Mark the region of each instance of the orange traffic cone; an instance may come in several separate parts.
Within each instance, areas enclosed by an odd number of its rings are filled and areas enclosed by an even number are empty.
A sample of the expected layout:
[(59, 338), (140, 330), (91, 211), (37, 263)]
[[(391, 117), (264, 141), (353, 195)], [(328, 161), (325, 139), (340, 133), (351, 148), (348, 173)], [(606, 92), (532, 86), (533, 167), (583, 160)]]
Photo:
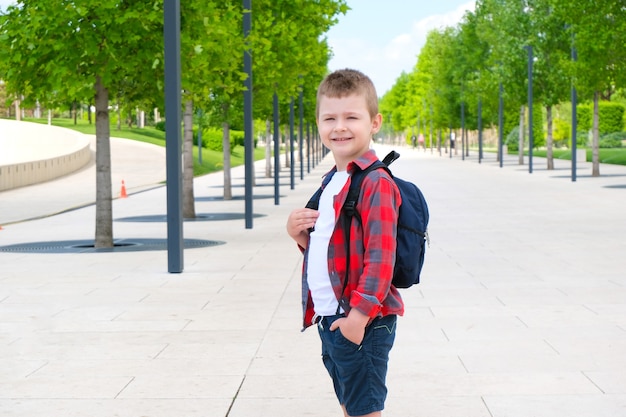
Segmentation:
[(122, 182), (120, 194), (120, 198), (127, 198), (127, 193), (124, 180), (122, 180)]

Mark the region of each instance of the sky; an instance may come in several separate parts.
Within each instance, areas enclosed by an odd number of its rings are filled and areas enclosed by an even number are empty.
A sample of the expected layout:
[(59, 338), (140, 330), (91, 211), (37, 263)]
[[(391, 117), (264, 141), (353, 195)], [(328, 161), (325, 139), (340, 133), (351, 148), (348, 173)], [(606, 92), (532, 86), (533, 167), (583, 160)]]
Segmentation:
[[(339, 15), (339, 21), (327, 34), (329, 44), (334, 52), (329, 64), (330, 70), (349, 68), (357, 69), (368, 75), (374, 83), (379, 97), (389, 90), (403, 71), (411, 72), (417, 61), (417, 57), (429, 31), (449, 26), (456, 26), (461, 20), (466, 11), (475, 9), (475, 0), (346, 0), (350, 9), (346, 15)], [(0, 0), (0, 8), (4, 11), (9, 4), (13, 4), (15, 0)]]
[(339, 15), (339, 22), (331, 28), (327, 35), (329, 44), (333, 52), (329, 65), (330, 70), (349, 68), (358, 69), (370, 77), (375, 85), (379, 96), (384, 95), (393, 85), (402, 72), (411, 72), (417, 62), (417, 57), (429, 31), (449, 26), (456, 26), (461, 20), (466, 11), (474, 11), (476, 1), (460, 0), (430, 0), (426, 1), (406, 0), (346, 0), (350, 9), (346, 15)]

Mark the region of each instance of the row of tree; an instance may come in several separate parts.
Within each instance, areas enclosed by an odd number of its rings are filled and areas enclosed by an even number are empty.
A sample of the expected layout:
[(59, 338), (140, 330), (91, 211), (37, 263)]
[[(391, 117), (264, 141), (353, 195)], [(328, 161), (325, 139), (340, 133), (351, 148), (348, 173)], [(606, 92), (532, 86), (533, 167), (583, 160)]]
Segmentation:
[[(499, 92), (502, 85), (507, 116), (519, 112), (519, 121), (524, 121), (524, 107), (528, 99), (528, 46), (533, 50), (533, 103), (545, 108), (547, 121), (548, 169), (552, 169), (553, 123), (553, 108), (570, 100), (572, 86), (576, 89), (579, 99), (593, 101), (593, 125), (592, 132), (593, 176), (599, 176), (598, 141), (598, 104), (600, 100), (609, 100), (626, 85), (626, 8), (622, 0), (477, 0), (474, 12), (467, 12), (459, 25), (430, 32), (412, 73), (403, 73), (392, 88), (381, 100), (381, 109), (387, 120), (391, 120), (396, 131), (407, 131), (420, 122), (434, 125), (435, 129), (460, 128), (464, 108), (466, 127), (476, 130), (478, 123), (478, 109), (481, 108), (483, 125), (497, 125), (499, 109)], [(520, 126), (520, 136), (525, 130)]]
[[(37, 101), (49, 109), (68, 101), (93, 103), (96, 109), (96, 144), (97, 189), (95, 247), (113, 247), (112, 221), (109, 110), (111, 104), (164, 109), (163, 90), (164, 81), (163, 2), (140, 0), (20, 0), (0, 16), (0, 79), (5, 81), (8, 94), (33, 104)], [(315, 88), (327, 71), (330, 51), (324, 35), (337, 20), (338, 15), (348, 10), (345, 0), (253, 0), (252, 5), (252, 30), (245, 40), (243, 32), (243, 5), (241, 0), (183, 0), (181, 4), (181, 56), (184, 111), (184, 182), (183, 213), (186, 218), (195, 217), (193, 189), (192, 116), (195, 108), (202, 109), (212, 124), (224, 128), (225, 197), (230, 196), (229, 147), (228, 133), (231, 127), (242, 128), (244, 83), (243, 60), (244, 50), (250, 50), (253, 58), (254, 119), (271, 119), (274, 93), (280, 98), (281, 114), (288, 114), (289, 102), (303, 89), (303, 102), (308, 121), (314, 119)]]

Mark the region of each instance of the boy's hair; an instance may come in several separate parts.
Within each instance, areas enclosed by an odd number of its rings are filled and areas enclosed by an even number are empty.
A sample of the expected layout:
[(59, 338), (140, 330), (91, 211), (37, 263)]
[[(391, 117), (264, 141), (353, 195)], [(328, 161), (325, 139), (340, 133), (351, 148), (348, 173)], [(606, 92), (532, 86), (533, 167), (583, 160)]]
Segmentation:
[(378, 99), (375, 87), (370, 78), (358, 70), (350, 69), (341, 69), (334, 72), (326, 76), (319, 86), (317, 93), (316, 118), (319, 118), (319, 106), (322, 96), (333, 98), (340, 98), (355, 94), (364, 96), (370, 117), (374, 118), (378, 113)]

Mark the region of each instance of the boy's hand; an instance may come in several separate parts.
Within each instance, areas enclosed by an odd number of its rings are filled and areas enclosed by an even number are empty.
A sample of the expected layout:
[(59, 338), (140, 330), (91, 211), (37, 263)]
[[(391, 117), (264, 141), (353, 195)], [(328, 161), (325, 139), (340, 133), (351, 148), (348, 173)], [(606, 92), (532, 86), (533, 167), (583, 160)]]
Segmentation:
[(341, 333), (346, 339), (359, 346), (362, 342), (365, 334), (365, 329), (370, 319), (368, 316), (353, 308), (350, 311), (347, 317), (338, 319), (333, 322), (330, 327), (331, 332), (337, 329), (340, 329)]
[(314, 226), (316, 221), (319, 216), (319, 212), (313, 209), (301, 208), (293, 211), (290, 214), (287, 221), (287, 232), (301, 247), (306, 248), (308, 240), (308, 230)]

